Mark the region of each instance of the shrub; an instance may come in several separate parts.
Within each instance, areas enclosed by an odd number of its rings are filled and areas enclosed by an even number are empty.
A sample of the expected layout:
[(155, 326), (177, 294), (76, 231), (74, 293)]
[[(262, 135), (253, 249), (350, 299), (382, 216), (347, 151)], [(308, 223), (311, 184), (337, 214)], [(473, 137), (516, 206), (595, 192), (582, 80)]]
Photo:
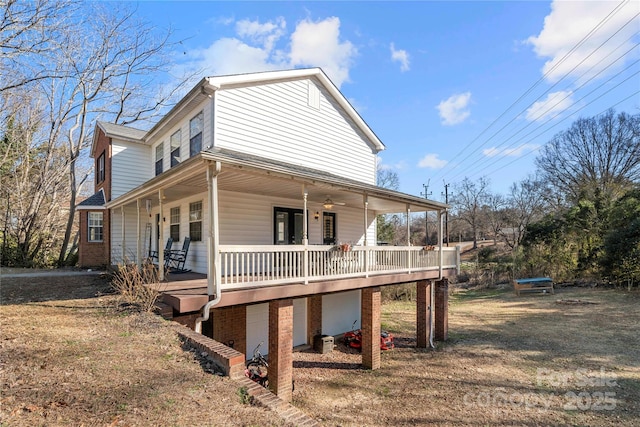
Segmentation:
[[(120, 299), (119, 304), (125, 303), (126, 305), (136, 307), (140, 310), (146, 312), (152, 312), (159, 294), (159, 284), (160, 284), (158, 272), (153, 264), (146, 264), (139, 266), (136, 264), (119, 264), (117, 269), (113, 276), (111, 283), (114, 288), (120, 295)], [(155, 285), (155, 287), (147, 286), (145, 285)]]

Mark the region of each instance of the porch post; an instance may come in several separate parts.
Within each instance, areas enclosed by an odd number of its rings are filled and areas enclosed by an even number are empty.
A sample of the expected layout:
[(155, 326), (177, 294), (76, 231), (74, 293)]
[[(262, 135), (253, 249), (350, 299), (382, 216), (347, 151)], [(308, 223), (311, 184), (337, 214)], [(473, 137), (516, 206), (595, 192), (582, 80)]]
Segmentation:
[(302, 186), (303, 200), (303, 237), (302, 242), (304, 246), (303, 257), (303, 267), (304, 283), (308, 285), (309, 267), (308, 239), (308, 225), (307, 221), (308, 217), (308, 193), (306, 189), (306, 185), (304, 183)]
[[(407, 247), (411, 246), (410, 225), (410, 216), (411, 212), (410, 205), (408, 204), (406, 205), (407, 215)], [(411, 259), (411, 250), (407, 248), (407, 264), (408, 272), (411, 273), (412, 266)]]
[(141, 239), (140, 232), (141, 234), (140, 217), (140, 199), (136, 199), (137, 217), (136, 215), (137, 220), (136, 235), (137, 236), (136, 243), (136, 262), (138, 266), (142, 266), (141, 254), (142, 250), (141, 249)]
[(125, 222), (125, 215), (124, 206), (125, 205), (121, 206), (121, 241), (122, 259), (122, 263), (126, 265), (126, 250), (125, 229), (126, 231)]
[(446, 341), (448, 338), (448, 278), (443, 278), (440, 280), (435, 282), (435, 303), (434, 336), (437, 341)]
[(318, 294), (307, 297), (307, 343), (313, 345), (314, 343), (314, 337), (322, 333), (322, 295), (316, 295)]
[(444, 258), (443, 253), (443, 214), (441, 209), (438, 213), (438, 235), (439, 257), (439, 277), (442, 278), (443, 272), (443, 262)]
[(362, 288), (361, 295), (362, 299), (361, 308), (361, 323), (362, 337), (361, 341), (362, 359), (362, 363), (365, 368), (373, 370), (380, 368), (380, 338), (381, 328), (380, 324), (381, 294), (380, 287)]
[(159, 236), (158, 237), (158, 264), (159, 280), (163, 282), (165, 278), (164, 265), (164, 246), (165, 248), (164, 239), (164, 228), (163, 205), (162, 200), (164, 196), (164, 193), (162, 189), (158, 190), (159, 210), (159, 219), (160, 223), (158, 229)]
[(207, 271), (207, 287), (209, 296), (214, 295), (215, 292), (220, 292), (221, 275), (220, 268), (219, 240), (218, 189), (218, 176), (220, 169), (220, 165), (217, 161), (214, 165), (209, 165), (207, 172), (208, 198), (208, 219), (209, 219), (207, 247), (208, 252)]
[(427, 280), (421, 280), (417, 282), (416, 296), (417, 320), (416, 322), (417, 348), (427, 348), (431, 337), (430, 338), (431, 330), (430, 325), (432, 321), (431, 310), (432, 312), (431, 288), (433, 285), (433, 281)]
[(290, 402), (292, 397), (293, 363), (292, 351), (293, 347), (293, 299), (286, 299), (284, 300), (273, 300), (269, 302), (269, 349), (268, 353), (269, 359), (269, 387), (278, 397), (286, 402)]
[(366, 193), (363, 195), (364, 215), (364, 265), (365, 277), (368, 277), (369, 267), (369, 260), (368, 237), (368, 196)]

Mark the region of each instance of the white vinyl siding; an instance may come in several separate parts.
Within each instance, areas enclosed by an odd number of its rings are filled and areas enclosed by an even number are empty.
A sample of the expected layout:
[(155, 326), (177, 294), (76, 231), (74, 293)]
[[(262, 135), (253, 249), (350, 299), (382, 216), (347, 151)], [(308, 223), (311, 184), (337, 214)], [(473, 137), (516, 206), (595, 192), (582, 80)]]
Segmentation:
[[(273, 207), (278, 207), (298, 209), (302, 208), (302, 200), (298, 201), (289, 199), (271, 197), (224, 191), (219, 191), (220, 213), (220, 244), (273, 245)], [(336, 221), (338, 226), (337, 237), (339, 241), (363, 244), (363, 211), (342, 207), (336, 207), (331, 211), (336, 213)], [(310, 203), (308, 207), (309, 213), (308, 231), (309, 237), (309, 244), (322, 245), (322, 219), (316, 221), (313, 216), (315, 211), (322, 212), (322, 206)], [(373, 221), (371, 215), (368, 221)]]
[[(269, 331), (268, 327), (269, 317), (269, 303), (261, 303), (247, 306), (246, 319), (246, 355), (247, 359), (252, 358), (254, 348), (261, 342), (264, 342), (260, 348), (260, 352), (264, 355), (268, 354), (268, 337)], [(294, 324), (293, 337), (293, 347), (297, 346), (307, 344), (306, 333), (307, 317), (306, 298), (293, 299), (293, 320)]]
[(354, 290), (345, 292), (323, 295), (322, 306), (322, 333), (328, 335), (338, 335), (350, 331), (354, 321), (356, 321), (356, 328), (360, 328), (361, 306), (361, 290)]
[[(111, 210), (111, 260), (112, 264), (118, 264), (126, 262), (137, 262), (137, 213), (135, 207), (128, 207), (124, 209), (125, 220), (124, 241), (124, 247), (123, 249), (122, 222), (122, 212), (120, 208)], [(140, 215), (141, 225), (141, 244), (144, 245), (142, 234), (144, 233), (144, 221), (149, 218), (141, 211)], [(143, 257), (146, 255), (143, 253)]]
[(264, 304), (248, 305), (246, 311), (246, 356), (248, 360), (253, 356), (253, 351), (262, 341), (263, 343), (259, 351), (264, 355), (268, 354), (268, 337), (269, 303), (262, 303)]
[(212, 132), (212, 99), (207, 99), (185, 114), (184, 118), (177, 124), (168, 128), (164, 132), (156, 134), (151, 142), (153, 148), (161, 142), (168, 141), (165, 148), (164, 155), (163, 170), (169, 170), (172, 166), (171, 160), (172, 160), (171, 152), (176, 148), (177, 136), (175, 137), (172, 146), (171, 138), (176, 132), (180, 132), (179, 150), (180, 154), (180, 163), (189, 157), (190, 141), (189, 135), (190, 129), (190, 120), (194, 118), (196, 112), (202, 111), (203, 115), (202, 150), (212, 145), (212, 140), (211, 136)]
[(142, 144), (113, 141), (112, 146), (112, 200), (142, 184), (153, 177), (153, 172), (151, 148)]
[(319, 109), (309, 106), (309, 79), (249, 87), (221, 90), (216, 93), (216, 146), (249, 153), (281, 161), (298, 164), (371, 184), (375, 184), (375, 171), (376, 157), (373, 147), (341, 108), (319, 84)]

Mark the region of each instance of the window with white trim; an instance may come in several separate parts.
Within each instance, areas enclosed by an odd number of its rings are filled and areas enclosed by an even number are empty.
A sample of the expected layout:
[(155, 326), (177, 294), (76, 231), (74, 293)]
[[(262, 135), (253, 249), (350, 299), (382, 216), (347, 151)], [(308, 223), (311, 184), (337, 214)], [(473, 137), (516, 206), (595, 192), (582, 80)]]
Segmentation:
[(202, 241), (202, 201), (194, 202), (189, 204), (189, 235), (192, 241)]
[(180, 157), (181, 135), (181, 131), (179, 128), (175, 133), (171, 135), (170, 140), (170, 149), (171, 167), (177, 166), (180, 162)]
[(88, 242), (103, 242), (103, 212), (88, 212)]
[(193, 156), (199, 153), (202, 149), (203, 120), (203, 113), (201, 110), (190, 122), (190, 156)]
[(163, 171), (163, 159), (164, 147), (164, 143), (160, 143), (157, 147), (156, 145), (155, 154), (155, 174), (156, 176), (162, 173)]
[(170, 236), (174, 242), (180, 241), (180, 207), (175, 207), (170, 209)]

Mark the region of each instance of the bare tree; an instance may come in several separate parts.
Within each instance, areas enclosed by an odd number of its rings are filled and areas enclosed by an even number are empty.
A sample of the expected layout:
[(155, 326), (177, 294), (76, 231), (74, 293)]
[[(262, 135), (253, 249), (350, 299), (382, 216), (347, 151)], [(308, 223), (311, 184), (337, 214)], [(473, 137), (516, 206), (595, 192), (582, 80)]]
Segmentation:
[(559, 193), (566, 196), (572, 203), (584, 197), (592, 201), (595, 194), (607, 195), (615, 200), (627, 191), (632, 183), (640, 181), (640, 114), (632, 115), (623, 112), (617, 115), (612, 109), (598, 117), (582, 118), (574, 122), (569, 129), (558, 134), (544, 147), (536, 160), (542, 178)]
[(541, 219), (545, 212), (547, 206), (546, 199), (547, 187), (544, 186), (542, 182), (533, 177), (529, 177), (519, 183), (512, 184), (507, 201), (507, 208), (504, 214), (507, 225), (500, 233), (509, 247), (514, 248), (520, 245), (524, 236), (527, 226)]
[(56, 50), (56, 39), (64, 29), (67, 23), (64, 17), (74, 12), (78, 7), (80, 3), (72, 0), (61, 0), (57, 1), (43, 0), (24, 1), (16, 0), (1, 0), (0, 5), (0, 77), (0, 93), (18, 88), (40, 80), (51, 78), (55, 76), (51, 68), (43, 66), (43, 61), (47, 61), (51, 52)]
[[(41, 185), (22, 194), (23, 199), (33, 204), (31, 215), (35, 218), (44, 214), (36, 207), (51, 194), (51, 187), (60, 190), (60, 183), (68, 190), (64, 192), (64, 208), (56, 211), (65, 213), (64, 235), (58, 242), (57, 264), (64, 264), (73, 232), (77, 194), (88, 177), (91, 166), (87, 154), (92, 135), (92, 124), (99, 119), (125, 124), (140, 122), (152, 123), (165, 107), (171, 104), (191, 79), (188, 75), (177, 79), (169, 76), (172, 61), (168, 60), (173, 45), (171, 29), (161, 34), (151, 24), (138, 20), (130, 7), (117, 4), (88, 4), (78, 0), (64, 0), (64, 16), (60, 15), (59, 2), (51, 0), (38, 0), (25, 6), (20, 2), (11, 1), (3, 5), (4, 13), (3, 23), (11, 31), (0, 38), (9, 48), (3, 48), (2, 68), (13, 67), (18, 78), (14, 80), (2, 78), (0, 85), (3, 107), (17, 89), (30, 90), (39, 94), (41, 132), (28, 144), (43, 152), (55, 154), (55, 160), (45, 162), (47, 173)], [(3, 108), (1, 133), (6, 133), (8, 120), (7, 109)], [(27, 61), (18, 53), (28, 50)], [(161, 85), (171, 78), (170, 84)], [(34, 32), (38, 37), (27, 36)]]
[(472, 230), (473, 236), (473, 248), (477, 248), (478, 233), (482, 219), (481, 210), (483, 204), (485, 204), (488, 194), (489, 180), (483, 177), (476, 182), (472, 182), (469, 178), (465, 178), (461, 183), (455, 185), (456, 191), (455, 195), (452, 199), (452, 203), (457, 213), (457, 216), (463, 221), (469, 224)]
[(507, 203), (505, 198), (503, 195), (499, 194), (488, 193), (486, 197), (485, 204), (483, 207), (484, 214), (486, 219), (485, 221), (489, 228), (494, 241), (494, 245), (497, 244), (497, 239), (506, 223), (506, 219), (504, 209)]

